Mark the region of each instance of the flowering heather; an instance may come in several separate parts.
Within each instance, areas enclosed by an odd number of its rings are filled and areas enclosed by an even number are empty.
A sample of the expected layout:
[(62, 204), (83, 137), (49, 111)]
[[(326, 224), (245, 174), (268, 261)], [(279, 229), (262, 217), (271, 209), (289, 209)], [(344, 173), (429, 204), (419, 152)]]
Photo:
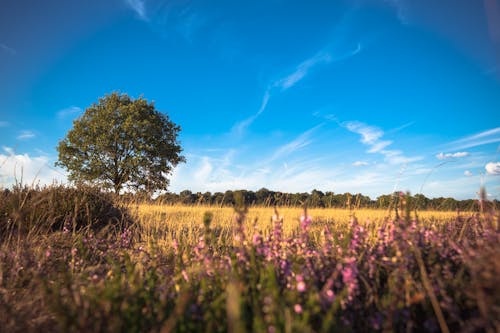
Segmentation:
[(136, 218), (136, 224), (120, 228), (74, 230), (61, 224), (60, 230), (15, 235), (0, 243), (0, 325), (2, 331), (121, 332), (330, 332), (335, 331), (358, 332), (374, 331), (419, 332), (495, 332), (500, 330), (500, 290), (498, 286), (500, 245), (499, 214), (492, 210), (477, 214), (460, 213), (451, 219), (419, 218), (407, 216), (362, 219), (350, 212), (350, 218), (328, 219), (318, 217), (306, 209), (291, 218), (285, 218), (288, 211), (284, 208), (269, 209), (267, 219), (250, 218), (252, 211), (241, 205), (228, 218), (221, 218), (217, 210), (209, 208), (203, 217), (181, 217), (175, 207), (162, 219), (173, 218), (178, 224)]

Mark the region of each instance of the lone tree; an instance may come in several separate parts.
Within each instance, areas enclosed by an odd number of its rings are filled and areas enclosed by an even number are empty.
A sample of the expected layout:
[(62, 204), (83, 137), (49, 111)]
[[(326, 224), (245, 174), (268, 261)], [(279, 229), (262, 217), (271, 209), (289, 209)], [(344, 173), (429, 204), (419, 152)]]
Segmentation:
[(185, 158), (179, 154), (183, 151), (176, 139), (181, 128), (170, 120), (168, 116), (156, 110), (153, 103), (148, 103), (143, 97), (134, 100), (127, 95), (114, 92), (99, 99), (98, 103), (87, 108), (84, 114), (73, 122), (73, 127), (58, 145), (59, 160), (55, 164), (66, 168), (69, 172), (69, 180), (79, 182), (96, 184), (119, 193), (124, 187), (149, 193), (159, 190), (166, 189), (169, 183), (168, 176), (172, 170), (178, 163), (185, 162)]

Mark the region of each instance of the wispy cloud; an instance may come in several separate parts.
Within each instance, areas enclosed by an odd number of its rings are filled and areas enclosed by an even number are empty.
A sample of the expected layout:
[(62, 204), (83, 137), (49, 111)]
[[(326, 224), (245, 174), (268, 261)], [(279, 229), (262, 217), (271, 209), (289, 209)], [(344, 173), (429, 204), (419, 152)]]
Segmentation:
[(0, 121), (0, 127), (6, 127), (10, 126), (10, 123), (6, 121)]
[(470, 154), (469, 152), (465, 152), (447, 153), (442, 153), (442, 152), (436, 155), (436, 157), (437, 159), (442, 160), (453, 158), (460, 158), (469, 156)]
[(330, 62), (332, 58), (330, 54), (323, 52), (319, 52), (319, 53), (308, 59), (299, 64), (294, 71), (290, 74), (282, 78), (275, 81), (272, 85), (272, 87), (276, 87), (283, 91), (288, 89), (292, 87), (304, 78), (312, 68), (320, 64), (325, 64)]
[(490, 129), (486, 130), (451, 142), (445, 145), (453, 148), (453, 150), (465, 149), (479, 146), (492, 143), (500, 142), (500, 127)]
[(368, 166), (369, 164), (368, 162), (362, 161), (354, 161), (356, 162), (352, 163), (352, 165), (357, 167), (364, 166)]
[(467, 170), (465, 171), (464, 172), (464, 176), (470, 177), (474, 175), (473, 174), (471, 171)]
[(410, 4), (408, 0), (381, 0), (385, 2), (383, 3), (388, 3), (394, 7), (396, 11), (396, 14), (400, 22), (405, 25), (409, 24), (411, 19), (411, 15)]
[(143, 0), (125, 0), (126, 5), (128, 5), (138, 16), (141, 20), (148, 21), (149, 19), (147, 15), (146, 9), (145, 6), (145, 1)]
[(75, 115), (80, 113), (83, 111), (80, 107), (74, 106), (70, 106), (70, 107), (60, 110), (57, 112), (57, 116), (60, 118), (64, 118), (66, 117)]
[(391, 164), (402, 164), (414, 162), (423, 159), (421, 156), (408, 157), (403, 155), (402, 151), (396, 150), (385, 149), (393, 143), (393, 141), (387, 140), (382, 140), (384, 133), (381, 129), (375, 126), (371, 126), (358, 121), (348, 121), (339, 123), (339, 125), (354, 133), (359, 134), (361, 137), (360, 142), (369, 147), (367, 151), (369, 153), (378, 153), (384, 156), (385, 161)]
[(240, 135), (263, 113), (267, 106), (269, 100), (276, 90), (279, 92), (283, 92), (293, 87), (306, 77), (315, 67), (341, 61), (354, 56), (363, 50), (359, 42), (356, 47), (356, 48), (344, 54), (339, 55), (335, 55), (330, 51), (322, 51), (318, 52), (313, 56), (305, 60), (295, 67), (295, 69), (291, 73), (271, 82), (265, 92), (262, 99), (261, 106), (255, 114), (235, 124), (232, 129), (232, 133)]
[(281, 146), (276, 149), (271, 158), (268, 162), (270, 162), (286, 156), (291, 154), (311, 144), (312, 140), (311, 139), (312, 132), (313, 133), (324, 124), (320, 124), (304, 132), (297, 137), (293, 140), (288, 143)]
[(236, 123), (233, 127), (231, 131), (234, 135), (240, 136), (243, 134), (247, 127), (251, 125), (255, 120), (265, 109), (268, 103), (270, 96), (270, 89), (268, 89), (264, 94), (263, 99), (262, 97), (261, 105), (258, 111), (253, 115), (241, 121)]
[(6, 45), (7, 44), (0, 43), (0, 49), (4, 52), (10, 55), (16, 55), (17, 51), (14, 49)]
[(20, 132), (20, 133), (17, 137), (18, 140), (27, 140), (35, 137), (35, 133), (31, 131), (27, 130), (24, 130)]
[(488, 175), (500, 175), (500, 162), (490, 162), (485, 165), (485, 169)]
[(384, 132), (380, 129), (376, 127), (367, 125), (363, 123), (354, 121), (343, 122), (343, 126), (350, 131), (361, 135), (361, 142), (366, 145), (373, 146), (379, 143), (378, 139), (383, 136)]

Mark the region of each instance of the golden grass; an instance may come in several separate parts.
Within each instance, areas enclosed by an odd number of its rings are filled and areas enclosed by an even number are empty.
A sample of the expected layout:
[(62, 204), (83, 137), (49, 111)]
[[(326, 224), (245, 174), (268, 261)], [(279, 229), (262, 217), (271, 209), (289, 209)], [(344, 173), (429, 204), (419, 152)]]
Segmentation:
[[(229, 207), (172, 205), (150, 204), (136, 204), (129, 208), (136, 217), (141, 231), (142, 239), (147, 242), (154, 240), (168, 246), (174, 238), (178, 241), (186, 241), (190, 244), (195, 244), (203, 229), (203, 215), (207, 212), (211, 212), (213, 216), (211, 227), (219, 230), (219, 238), (227, 238), (218, 241), (225, 241), (232, 238), (234, 210)], [(386, 218), (394, 217), (395, 213), (378, 209), (361, 209), (352, 211), (347, 209), (339, 209), (313, 208), (308, 210), (308, 214), (313, 218), (312, 232), (322, 230), (324, 225), (328, 225), (332, 231), (346, 231), (349, 221), (353, 215), (362, 223), (370, 227), (373, 237), (377, 225)], [(274, 212), (272, 207), (250, 207), (246, 218), (245, 227), (247, 236), (252, 237), (255, 222), (257, 227), (265, 236), (272, 230), (271, 218)], [(283, 233), (286, 238), (297, 232), (299, 225), (299, 219), (303, 211), (300, 207), (278, 207), (278, 212), (283, 218)], [(445, 223), (457, 217), (457, 212), (427, 211), (422, 211), (417, 213), (420, 220), (439, 224)], [(318, 239), (320, 231), (312, 237)]]

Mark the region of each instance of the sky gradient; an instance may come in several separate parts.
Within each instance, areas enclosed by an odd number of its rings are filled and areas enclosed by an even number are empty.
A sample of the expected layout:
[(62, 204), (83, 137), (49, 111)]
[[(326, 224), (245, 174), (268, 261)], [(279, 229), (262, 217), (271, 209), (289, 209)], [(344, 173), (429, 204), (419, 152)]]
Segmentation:
[(480, 185), (484, 183), (491, 198), (500, 198), (500, 0), (427, 0), (251, 1), (175, 1), (131, 0), (90, 1), (34, 1), (2, 0), (0, 13), (0, 184), (7, 187), (22, 176), (24, 182), (47, 184), (55, 180), (65, 182), (65, 171), (53, 166), (58, 157), (55, 148), (78, 116), (89, 106), (107, 93), (119, 91), (134, 97), (143, 96), (182, 127), (180, 139), (187, 162), (177, 167), (171, 177), (170, 191), (189, 189), (195, 192), (266, 188), (277, 191), (302, 192), (318, 189), (324, 191), (362, 193), (373, 197), (400, 189), (433, 197), (475, 198)]

